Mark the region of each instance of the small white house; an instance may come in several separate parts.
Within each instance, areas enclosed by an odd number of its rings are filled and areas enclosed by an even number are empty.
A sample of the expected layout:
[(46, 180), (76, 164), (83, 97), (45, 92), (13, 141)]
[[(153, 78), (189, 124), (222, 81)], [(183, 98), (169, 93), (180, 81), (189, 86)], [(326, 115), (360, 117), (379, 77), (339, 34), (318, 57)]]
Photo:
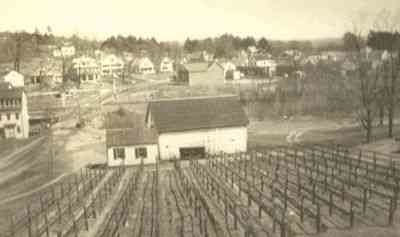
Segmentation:
[(132, 63), (132, 67), (133, 69), (136, 73), (147, 74), (154, 74), (155, 72), (154, 64), (152, 62), (148, 57), (145, 57), (137, 59)]
[(20, 87), (24, 87), (24, 76), (21, 74), (15, 71), (11, 71), (5, 75), (3, 79), (4, 82), (7, 82), (11, 84), (11, 86), (15, 88)]
[(174, 71), (173, 66), (173, 60), (168, 57), (164, 57), (161, 61), (160, 66), (160, 72), (172, 72)]
[(145, 164), (152, 164), (156, 162), (158, 156), (157, 135), (155, 130), (147, 128), (144, 123), (144, 118), (135, 113), (122, 109), (107, 114), (105, 122), (106, 132), (106, 137), (107, 159), (108, 166), (119, 166)]
[(154, 164), (157, 160), (158, 155), (157, 138), (155, 131), (142, 126), (143, 127), (129, 128), (125, 129), (107, 130), (106, 133), (107, 157), (107, 162), (109, 166), (120, 166), (146, 164)]

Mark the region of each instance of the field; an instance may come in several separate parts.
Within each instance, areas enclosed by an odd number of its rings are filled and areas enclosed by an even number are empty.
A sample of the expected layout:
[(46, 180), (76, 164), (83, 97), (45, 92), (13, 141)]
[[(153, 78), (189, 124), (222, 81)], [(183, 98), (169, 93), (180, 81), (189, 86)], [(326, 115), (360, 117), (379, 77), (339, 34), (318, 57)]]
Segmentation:
[(362, 230), (369, 229), (369, 236), (398, 236), (400, 223), (398, 207), (400, 171), (400, 163), (391, 157), (380, 153), (363, 152), (338, 146), (292, 146), (258, 150), (237, 154), (222, 154), (202, 160), (184, 161), (158, 164), (154, 166), (142, 166), (112, 169), (83, 169), (64, 178), (61, 182), (46, 189), (21, 212), (9, 220), (10, 224), (2, 227), (3, 236), (122, 236), (268, 236), (361, 236)]

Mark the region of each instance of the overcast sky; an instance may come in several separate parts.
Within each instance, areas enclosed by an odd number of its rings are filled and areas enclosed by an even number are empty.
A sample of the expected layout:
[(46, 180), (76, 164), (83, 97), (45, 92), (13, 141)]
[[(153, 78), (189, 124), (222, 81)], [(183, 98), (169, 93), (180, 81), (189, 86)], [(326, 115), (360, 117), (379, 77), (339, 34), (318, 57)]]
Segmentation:
[(161, 40), (183, 40), (187, 37), (211, 37), (226, 33), (230, 33), (242, 36), (251, 35), (257, 37), (264, 36), (270, 39), (296, 39), (334, 37), (341, 36), (349, 27), (350, 18), (355, 12), (364, 11), (373, 13), (383, 8), (396, 9), (400, 8), (400, 0), (99, 0), (0, 0), (0, 31), (21, 29), (29, 31), (33, 31), (37, 26), (43, 32), (49, 24), (56, 34), (67, 34), (78, 33), (86, 36), (103, 38), (112, 34), (131, 35), (149, 37), (153, 36)]

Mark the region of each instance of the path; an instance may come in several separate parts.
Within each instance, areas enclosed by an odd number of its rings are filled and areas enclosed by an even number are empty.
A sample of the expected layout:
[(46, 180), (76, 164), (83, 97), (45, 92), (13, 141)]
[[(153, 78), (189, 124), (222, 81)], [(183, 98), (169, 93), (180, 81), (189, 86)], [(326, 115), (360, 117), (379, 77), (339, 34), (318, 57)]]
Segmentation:
[(10, 197), (0, 201), (0, 206), (16, 200), (32, 195), (56, 183), (66, 176), (68, 174), (63, 174), (54, 179), (49, 182), (42, 185), (37, 188), (27, 192)]
[(8, 166), (11, 161), (12, 161), (14, 157), (26, 151), (28, 151), (28, 149), (31, 149), (41, 141), (45, 139), (45, 136), (41, 136), (43, 137), (40, 137), (30, 143), (7, 155), (1, 158), (0, 163), (0, 169), (2, 169)]

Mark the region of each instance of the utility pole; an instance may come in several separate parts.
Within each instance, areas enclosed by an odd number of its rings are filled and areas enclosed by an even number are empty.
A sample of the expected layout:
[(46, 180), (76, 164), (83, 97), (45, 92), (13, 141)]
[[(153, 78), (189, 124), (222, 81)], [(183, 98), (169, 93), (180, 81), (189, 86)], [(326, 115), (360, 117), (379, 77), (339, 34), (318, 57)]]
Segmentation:
[(78, 75), (78, 79), (77, 94), (77, 98), (78, 114), (78, 123), (80, 127), (81, 124), (81, 114), (80, 97), (80, 91), (81, 77), (80, 73), (81, 67), (82, 66), (78, 64), (78, 69), (77, 67)]
[(50, 152), (48, 164), (49, 171), (48, 169), (48, 174), (50, 178), (53, 178), (54, 174), (54, 161), (55, 157), (54, 144), (55, 146), (54, 140), (53, 127), (52, 129), (53, 120), (51, 110), (50, 112), (50, 108), (48, 111), (48, 115), (50, 120), (47, 126), (49, 130), (50, 148)]

